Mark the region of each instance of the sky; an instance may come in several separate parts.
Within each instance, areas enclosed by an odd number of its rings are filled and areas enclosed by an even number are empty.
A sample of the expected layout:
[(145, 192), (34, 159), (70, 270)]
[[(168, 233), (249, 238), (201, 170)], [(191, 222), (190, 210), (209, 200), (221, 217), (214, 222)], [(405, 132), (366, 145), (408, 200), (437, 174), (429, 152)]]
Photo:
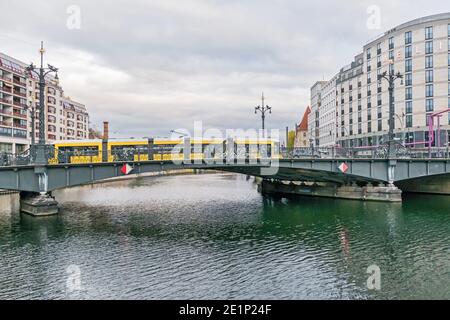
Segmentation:
[(330, 1), (268, 0), (97, 0), (23, 0), (9, 2), (0, 20), (0, 51), (25, 62), (39, 62), (38, 49), (42, 39), (46, 49), (45, 61), (60, 69), (60, 82), (67, 95), (87, 106), (92, 127), (101, 129), (103, 120), (109, 121), (112, 136), (121, 137), (169, 136), (171, 130), (192, 129), (195, 121), (201, 121), (203, 129), (258, 129), (261, 124), (260, 114), (254, 114), (254, 107), (260, 105), (262, 91), (273, 112), (266, 119), (266, 127), (283, 131), (286, 126), (292, 129), (300, 120), (310, 100), (310, 88), (316, 81), (329, 79), (360, 52), (364, 44), (397, 25), (419, 17), (450, 11), (447, 1), (364, 0)]

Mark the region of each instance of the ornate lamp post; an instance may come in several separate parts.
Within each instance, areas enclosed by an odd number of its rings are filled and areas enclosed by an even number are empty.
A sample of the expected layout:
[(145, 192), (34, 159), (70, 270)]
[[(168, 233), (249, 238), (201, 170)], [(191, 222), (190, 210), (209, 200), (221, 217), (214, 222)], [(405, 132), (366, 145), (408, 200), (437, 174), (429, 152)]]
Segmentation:
[(264, 95), (262, 92), (262, 104), (259, 106), (255, 107), (255, 113), (256, 115), (259, 110), (261, 114), (262, 124), (262, 129), (263, 139), (265, 134), (265, 132), (264, 134), (265, 124), (265, 114), (268, 110), (269, 114), (271, 114), (271, 107), (267, 105), (265, 105), (264, 100)]
[[(400, 72), (395, 73), (392, 68), (388, 74), (386, 71), (378, 75), (378, 80), (384, 79), (388, 81), (389, 87), (388, 86), (389, 92), (389, 158), (395, 158), (396, 154), (395, 149), (395, 137), (394, 133), (395, 125), (395, 116), (394, 93), (394, 84), (395, 80), (404, 78)], [(391, 66), (393, 63), (393, 61), (390, 61)]]
[(27, 73), (34, 73), (38, 77), (39, 81), (39, 91), (40, 89), (39, 98), (39, 140), (37, 146), (34, 142), (34, 136), (32, 142), (32, 149), (35, 149), (36, 154), (35, 163), (40, 164), (46, 164), (47, 162), (45, 146), (46, 142), (45, 134), (46, 132), (45, 109), (45, 78), (48, 74), (52, 73), (56, 73), (55, 80), (58, 80), (58, 69), (54, 67), (49, 64), (47, 68), (43, 68), (43, 56), (45, 51), (43, 47), (43, 42), (41, 42), (40, 54), (41, 62), (40, 68), (38, 68), (32, 63), (25, 69)]

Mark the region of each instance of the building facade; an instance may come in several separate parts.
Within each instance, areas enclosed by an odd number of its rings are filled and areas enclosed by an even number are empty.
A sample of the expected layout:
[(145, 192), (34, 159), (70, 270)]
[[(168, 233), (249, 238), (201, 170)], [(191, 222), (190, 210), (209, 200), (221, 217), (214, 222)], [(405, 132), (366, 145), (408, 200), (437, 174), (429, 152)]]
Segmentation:
[(309, 146), (316, 146), (320, 144), (320, 112), (322, 104), (322, 90), (326, 85), (328, 81), (318, 81), (312, 86), (311, 91), (311, 111), (308, 117), (308, 136)]
[(308, 106), (304, 113), (303, 117), (298, 125), (296, 125), (296, 130), (294, 144), (294, 148), (307, 147), (311, 146), (310, 145), (309, 139), (308, 122), (309, 116), (311, 112), (311, 108)]
[[(35, 136), (35, 141), (38, 142), (39, 130), (39, 82), (35, 74), (25, 74), (26, 64), (0, 52), (0, 152), (13, 153), (17, 154), (27, 150), (32, 140), (32, 118), (34, 114)], [(66, 97), (62, 88), (56, 79), (49, 77), (46, 79), (45, 96), (46, 139), (49, 144), (56, 140), (79, 139), (84, 139), (88, 137), (89, 116), (85, 106)]]
[[(356, 56), (351, 64), (341, 69), (336, 77), (335, 86), (335, 144), (348, 147), (355, 146), (375, 146), (388, 142), (389, 118), (389, 95), (387, 80), (378, 80), (378, 76), (384, 72), (400, 72), (404, 79), (396, 81), (394, 87), (395, 129), (396, 139), (412, 147), (425, 147), (430, 143), (434, 145), (447, 146), (450, 140), (450, 117), (446, 114), (440, 118), (440, 136), (435, 138), (429, 136), (428, 120), (431, 114), (450, 108), (450, 12), (416, 19), (387, 31), (381, 36), (363, 46), (363, 52)], [(320, 119), (314, 125), (317, 132), (310, 129), (316, 146), (326, 146), (326, 142), (320, 139), (330, 133), (321, 115), (325, 115), (324, 100), (325, 91), (318, 92), (314, 85), (311, 91), (311, 105), (320, 96), (321, 100), (317, 110), (311, 110), (315, 120)]]

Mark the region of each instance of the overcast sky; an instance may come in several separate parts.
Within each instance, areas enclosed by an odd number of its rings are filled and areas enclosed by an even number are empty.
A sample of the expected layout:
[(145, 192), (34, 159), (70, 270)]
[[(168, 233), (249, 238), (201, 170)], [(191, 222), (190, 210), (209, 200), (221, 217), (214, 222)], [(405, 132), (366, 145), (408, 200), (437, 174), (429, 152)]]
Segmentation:
[[(25, 1), (9, 1), (0, 20), (0, 51), (26, 62), (38, 62), (38, 50), (40, 39), (45, 41), (47, 62), (59, 67), (61, 82), (66, 94), (87, 105), (90, 113), (92, 126), (100, 128), (103, 120), (109, 120), (113, 135), (123, 137), (166, 136), (171, 129), (192, 128), (194, 121), (203, 121), (204, 128), (228, 129), (233, 128), (259, 128), (260, 120), (253, 108), (259, 104), (262, 90), (274, 112), (267, 119), (267, 127), (274, 128), (293, 127), (309, 103), (309, 88), (318, 80), (328, 79), (362, 50), (363, 44), (389, 29), (414, 18), (449, 11), (448, 1), (391, 1), (364, 1), (234, 0), (142, 0), (99, 1), (31, 0)], [(375, 16), (366, 12), (374, 5), (380, 9), (380, 29), (367, 21)], [(67, 12), (72, 4), (80, 9), (79, 30), (76, 11)]]

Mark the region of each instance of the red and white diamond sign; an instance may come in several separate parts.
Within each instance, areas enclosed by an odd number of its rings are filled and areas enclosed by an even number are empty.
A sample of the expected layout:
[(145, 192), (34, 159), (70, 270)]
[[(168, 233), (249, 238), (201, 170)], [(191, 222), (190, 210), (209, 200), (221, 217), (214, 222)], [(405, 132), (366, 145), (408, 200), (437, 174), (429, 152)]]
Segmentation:
[(348, 171), (349, 167), (346, 163), (342, 163), (338, 168), (342, 173), (346, 173)]
[(121, 169), (121, 174), (122, 172), (125, 176), (126, 175), (130, 174), (133, 169), (133, 167), (128, 164), (124, 164)]

